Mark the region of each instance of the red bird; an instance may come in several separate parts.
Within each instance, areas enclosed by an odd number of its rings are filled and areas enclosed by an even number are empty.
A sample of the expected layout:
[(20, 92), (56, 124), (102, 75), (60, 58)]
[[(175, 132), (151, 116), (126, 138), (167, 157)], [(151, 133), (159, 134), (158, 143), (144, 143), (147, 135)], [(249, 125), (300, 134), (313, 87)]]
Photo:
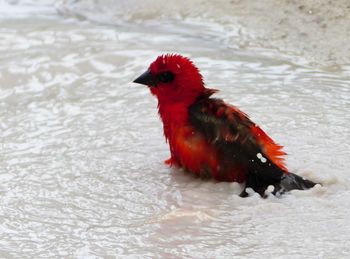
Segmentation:
[(157, 97), (159, 114), (163, 123), (165, 137), (169, 144), (171, 156), (165, 163), (180, 167), (189, 172), (202, 178), (212, 178), (218, 181), (223, 181), (245, 183), (245, 187), (241, 195), (243, 197), (247, 196), (246, 188), (250, 187), (264, 198), (267, 186), (271, 185), (275, 187), (273, 194), (279, 194), (294, 189), (307, 189), (312, 187), (316, 184), (289, 172), (284, 163), (284, 157), (286, 153), (282, 151), (282, 147), (276, 143), (244, 113), (234, 106), (227, 104), (223, 100), (211, 97), (217, 90), (205, 87), (202, 76), (197, 68), (188, 58), (175, 54), (166, 54), (158, 57), (149, 67), (147, 71), (133, 81), (148, 86), (152, 94)]

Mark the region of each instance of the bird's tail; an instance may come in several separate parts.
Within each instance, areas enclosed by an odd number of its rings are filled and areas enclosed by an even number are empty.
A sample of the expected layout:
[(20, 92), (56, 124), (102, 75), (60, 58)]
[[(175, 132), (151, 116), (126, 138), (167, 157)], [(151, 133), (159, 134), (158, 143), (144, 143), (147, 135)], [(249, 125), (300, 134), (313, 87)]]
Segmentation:
[(275, 194), (282, 194), (289, 191), (294, 190), (306, 190), (311, 188), (315, 186), (317, 184), (316, 183), (310, 180), (304, 178), (293, 173), (289, 173), (287, 174), (283, 174), (279, 183), (275, 185), (274, 195)]
[(265, 191), (270, 185), (274, 186), (274, 190), (272, 193), (277, 196), (283, 194), (292, 190), (306, 190), (313, 187), (317, 184), (310, 180), (305, 179), (293, 173), (284, 173), (281, 169), (276, 168), (276, 170), (262, 173), (251, 173), (247, 175), (246, 184), (245, 188), (240, 195), (242, 197), (247, 197), (248, 193), (246, 192), (246, 188), (252, 188), (255, 192), (259, 193), (261, 197), (267, 197)]

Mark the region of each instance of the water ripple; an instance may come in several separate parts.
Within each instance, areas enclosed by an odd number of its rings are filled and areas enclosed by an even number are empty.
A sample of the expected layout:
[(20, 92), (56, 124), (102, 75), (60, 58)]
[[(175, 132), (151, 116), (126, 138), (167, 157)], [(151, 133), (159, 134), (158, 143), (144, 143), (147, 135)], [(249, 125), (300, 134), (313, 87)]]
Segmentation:
[[(214, 27), (196, 22), (181, 24), (169, 22), (164, 28), (172, 28), (168, 34), (146, 27), (133, 31), (128, 25), (116, 27), (69, 20), (54, 16), (22, 17), (17, 20), (0, 19), (0, 171), (0, 257), (99, 257), (127, 256), (141, 258), (256, 258), (274, 255), (281, 258), (286, 254), (294, 256), (337, 258), (349, 253), (349, 205), (349, 176), (350, 124), (349, 68), (345, 67), (340, 71), (323, 71), (293, 64), (246, 49), (238, 51), (217, 47)], [(130, 83), (159, 53), (174, 51), (191, 55), (202, 70), (208, 85), (223, 90), (219, 95), (243, 109), (279, 142), (284, 143), (289, 154), (288, 163), (293, 171), (325, 182), (325, 187), (306, 192), (294, 192), (279, 200), (273, 197), (263, 200), (256, 196), (245, 199), (237, 197), (242, 187), (237, 184), (201, 182), (178, 170), (167, 168), (162, 162), (169, 154), (162, 135), (162, 130), (156, 111), (156, 102), (147, 89)], [(205, 43), (198, 48), (198, 39), (190, 35), (201, 26), (210, 26)]]

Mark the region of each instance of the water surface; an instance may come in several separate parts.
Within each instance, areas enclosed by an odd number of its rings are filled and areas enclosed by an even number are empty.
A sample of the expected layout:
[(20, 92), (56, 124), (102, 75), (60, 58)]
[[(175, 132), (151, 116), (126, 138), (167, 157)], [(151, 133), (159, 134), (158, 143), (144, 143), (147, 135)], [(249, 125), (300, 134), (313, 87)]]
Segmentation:
[[(350, 254), (350, 196), (349, 192), (350, 122), (350, 68), (346, 66), (321, 67), (292, 62), (287, 53), (280, 53), (271, 49), (234, 45), (223, 35), (221, 25), (204, 19), (165, 20), (161, 23), (132, 21), (113, 23), (93, 21), (60, 14), (51, 6), (12, 5), (0, 19), (0, 257), (37, 258), (43, 257), (92, 258), (113, 257), (132, 258), (348, 258)], [(201, 70), (208, 86), (222, 90), (218, 96), (242, 109), (278, 142), (285, 146), (288, 153), (287, 164), (291, 171), (323, 183), (323, 187), (317, 187), (309, 191), (295, 191), (279, 199), (272, 197), (264, 200), (255, 195), (245, 199), (238, 197), (240, 187), (234, 183), (202, 182), (176, 169), (169, 168), (162, 163), (169, 155), (156, 109), (156, 101), (144, 87), (130, 83), (160, 54), (177, 52), (191, 57)]]

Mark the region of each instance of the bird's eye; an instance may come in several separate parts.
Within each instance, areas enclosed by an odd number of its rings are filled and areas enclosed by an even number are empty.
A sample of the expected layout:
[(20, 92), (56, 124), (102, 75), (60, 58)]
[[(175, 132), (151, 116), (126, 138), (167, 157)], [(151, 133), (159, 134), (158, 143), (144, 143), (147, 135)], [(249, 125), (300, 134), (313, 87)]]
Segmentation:
[(168, 71), (164, 71), (166, 72), (160, 72), (162, 73), (158, 74), (157, 78), (159, 82), (166, 83), (170, 82), (174, 80), (175, 76), (172, 72)]

